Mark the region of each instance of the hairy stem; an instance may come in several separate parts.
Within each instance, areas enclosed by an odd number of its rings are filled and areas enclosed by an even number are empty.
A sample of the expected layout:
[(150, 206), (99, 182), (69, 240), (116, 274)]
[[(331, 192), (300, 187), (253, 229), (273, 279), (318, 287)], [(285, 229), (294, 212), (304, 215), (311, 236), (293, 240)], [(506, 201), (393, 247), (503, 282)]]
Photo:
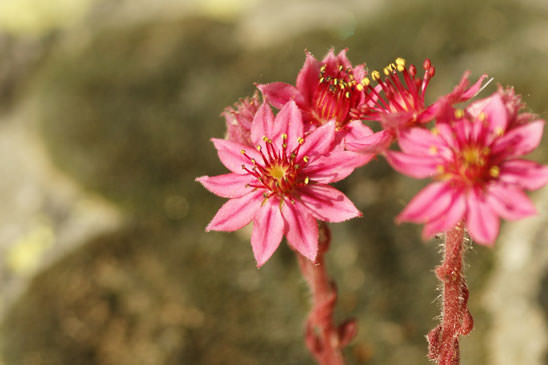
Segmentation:
[(315, 263), (297, 253), (300, 269), (312, 292), (312, 307), (307, 320), (305, 332), (305, 336), (307, 347), (319, 364), (328, 365), (342, 365), (344, 362), (341, 349), (348, 344), (358, 331), (354, 320), (347, 321), (337, 327), (334, 322), (333, 315), (337, 297), (336, 287), (330, 280), (327, 273), (324, 256), (330, 246), (331, 234), (329, 228), (325, 223), (321, 222), (318, 254)]
[(469, 334), (473, 327), (473, 319), (467, 307), (469, 292), (463, 274), (463, 259), (465, 234), (462, 222), (445, 234), (444, 258), (441, 266), (437, 267), (435, 272), (443, 285), (443, 303), (441, 323), (426, 336), (429, 343), (429, 358), (436, 361), (438, 365), (458, 365), (460, 361), (459, 352), (459, 336)]

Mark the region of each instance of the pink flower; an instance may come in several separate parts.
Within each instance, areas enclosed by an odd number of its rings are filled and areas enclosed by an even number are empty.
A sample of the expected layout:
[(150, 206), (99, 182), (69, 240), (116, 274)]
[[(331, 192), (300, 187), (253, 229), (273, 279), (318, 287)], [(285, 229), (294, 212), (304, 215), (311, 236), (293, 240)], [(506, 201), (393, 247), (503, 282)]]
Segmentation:
[[(460, 82), (452, 92), (439, 98), (433, 105), (425, 106), (425, 93), (431, 79), (435, 74), (435, 68), (427, 58), (423, 63), (424, 73), (422, 78), (418, 77), (416, 68), (413, 64), (407, 69), (405, 59), (397, 58), (394, 62), (383, 69), (385, 78), (381, 80), (381, 74), (377, 71), (371, 72), (371, 78), (378, 83), (375, 87), (371, 86), (368, 80), (364, 83), (367, 93), (367, 102), (361, 105), (359, 114), (362, 119), (380, 121), (383, 128), (383, 140), (386, 148), (402, 132), (409, 128), (429, 122), (436, 118), (443, 120), (442, 116), (452, 114), (454, 104), (468, 100), (478, 92), (486, 75), (482, 76), (475, 84), (467, 89), (469, 73), (465, 73)], [(360, 148), (359, 141), (353, 146), (354, 150), (368, 150), (367, 144)]]
[(307, 53), (305, 62), (297, 77), (296, 86), (281, 82), (276, 82), (258, 85), (266, 101), (278, 109), (290, 100), (294, 100), (302, 111), (306, 129), (311, 130), (331, 121), (335, 122), (337, 129), (336, 144), (340, 144), (344, 147), (356, 141), (361, 141), (361, 145), (365, 144), (369, 147), (370, 141), (362, 138), (372, 137), (374, 143), (373, 131), (359, 120), (358, 112), (360, 107), (365, 101), (364, 84), (367, 73), (363, 64), (353, 67), (346, 55), (346, 50), (342, 50), (336, 57), (332, 48), (321, 62), (317, 60), (312, 54)]
[(347, 151), (329, 152), (335, 135), (334, 122), (329, 122), (305, 136), (300, 109), (291, 100), (280, 110), (275, 119), (269, 106), (264, 103), (258, 110), (251, 125), (250, 138), (256, 148), (231, 141), (216, 139), (212, 140), (218, 152), (220, 160), (231, 172), (227, 174), (212, 177), (204, 176), (196, 179), (214, 194), (230, 199), (219, 210), (205, 230), (230, 231), (238, 230), (253, 220), (251, 243), (258, 266), (262, 266), (272, 255), (285, 235), (290, 245), (310, 260), (315, 260), (318, 249), (318, 229), (316, 220), (339, 222), (362, 215), (342, 192), (327, 185), (345, 178), (357, 167), (367, 163), (371, 157)]
[(501, 95), (496, 92), (475, 116), (466, 111), (456, 112), (451, 123), (440, 123), (431, 131), (421, 128), (413, 128), (400, 135), (399, 142), (402, 152), (389, 151), (386, 157), (395, 170), (416, 178), (432, 177), (435, 181), (422, 190), (397, 217), (399, 221), (425, 223), (423, 234), (427, 238), (438, 232), (448, 231), (460, 221), (464, 220), (472, 238), (479, 243), (492, 244), (498, 234), (499, 217), (511, 220), (523, 218), (536, 212), (532, 203), (522, 191), (538, 189), (548, 183), (548, 167), (519, 158), (535, 149), (540, 142), (544, 121), (539, 120), (508, 130), (509, 116)]
[(256, 90), (252, 97), (242, 98), (232, 107), (227, 107), (221, 115), (225, 118), (227, 129), (225, 139), (245, 145), (251, 145), (250, 134), (251, 124), (258, 109), (261, 103), (258, 92)]

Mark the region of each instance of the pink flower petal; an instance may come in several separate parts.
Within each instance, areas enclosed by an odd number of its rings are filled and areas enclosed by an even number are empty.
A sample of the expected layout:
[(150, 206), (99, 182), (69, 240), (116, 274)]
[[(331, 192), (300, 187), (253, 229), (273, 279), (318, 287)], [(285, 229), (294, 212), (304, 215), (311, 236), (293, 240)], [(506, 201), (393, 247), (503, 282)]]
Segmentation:
[(466, 224), (472, 239), (478, 243), (491, 246), (495, 240), (499, 230), (499, 219), (493, 210), (485, 200), (485, 197), (481, 196), (479, 191), (471, 190), (467, 196), (467, 213)]
[[(290, 101), (284, 105), (277, 115), (275, 119), (272, 134), (266, 136), (272, 139), (275, 146), (280, 146), (281, 148), (282, 143), (287, 143), (287, 149), (290, 151), (297, 147), (299, 138), (302, 138), (304, 133), (301, 113), (294, 101)], [(282, 141), (282, 136), (287, 134), (287, 141)]]
[(278, 247), (283, 237), (284, 231), (284, 220), (281, 213), (278, 199), (269, 199), (265, 204), (258, 209), (253, 222), (254, 225), (251, 237), (251, 243), (255, 259), (257, 263), (257, 267), (261, 267), (272, 255)]
[(274, 82), (266, 84), (260, 84), (256, 87), (261, 91), (266, 102), (270, 103), (274, 107), (277, 109), (281, 109), (288, 101), (293, 100), (297, 101), (298, 103), (302, 103), (302, 97), (299, 90), (293, 86), (289, 84), (281, 82)]
[(545, 186), (548, 182), (548, 166), (539, 164), (532, 161), (520, 159), (514, 159), (503, 162), (500, 166), (500, 170), (499, 181), (520, 186), (529, 190), (535, 190)]
[(314, 130), (304, 138), (304, 144), (300, 147), (298, 155), (299, 159), (303, 156), (317, 155), (321, 156), (327, 153), (332, 149), (332, 145), (335, 138), (335, 122), (329, 122)]
[(273, 138), (275, 133), (274, 122), (274, 116), (270, 107), (267, 103), (263, 103), (259, 108), (256, 113), (251, 126), (251, 140), (255, 146), (256, 146), (263, 142), (263, 137)]
[(453, 195), (452, 200), (446, 211), (440, 214), (434, 219), (428, 222), (425, 226), (423, 231), (423, 235), (426, 239), (432, 237), (435, 233), (446, 232), (456, 226), (459, 221), (463, 218), (466, 212), (466, 200), (464, 192), (460, 191), (455, 191)]
[(354, 137), (353, 135), (345, 138), (345, 144), (347, 150), (365, 153), (380, 153), (386, 150), (394, 140), (394, 135), (385, 130), (372, 134), (372, 135), (359, 138)]
[(410, 202), (398, 216), (396, 219), (397, 222), (408, 221), (410, 222), (425, 223), (435, 218), (448, 209), (453, 200), (454, 190), (446, 183), (436, 182), (430, 184), (420, 191)]
[(263, 161), (259, 153), (253, 148), (234, 142), (228, 140), (212, 138), (212, 142), (217, 150), (219, 158), (225, 167), (236, 174), (246, 173), (242, 166), (252, 163), (247, 157), (243, 155), (241, 151), (245, 151), (247, 156), (258, 161)]
[(330, 183), (342, 180), (353, 172), (354, 169), (363, 165), (370, 161), (373, 156), (372, 154), (363, 154), (347, 151), (335, 151), (323, 157), (321, 157), (313, 161), (302, 169), (302, 174), (309, 177), (314, 183)]
[(512, 129), (507, 133), (501, 137), (495, 140), (492, 149), (493, 154), (501, 155), (506, 158), (522, 156), (534, 150), (539, 144), (541, 140), (543, 132), (544, 121), (538, 120)]
[(206, 231), (214, 230), (217, 231), (234, 231), (243, 227), (249, 223), (256, 213), (257, 210), (260, 206), (263, 198), (262, 196), (262, 192), (256, 191), (257, 192), (252, 192), (241, 197), (228, 200), (219, 210), (206, 228)]
[(290, 203), (283, 204), (282, 214), (286, 223), (286, 227), (287, 231), (286, 236), (290, 245), (305, 257), (312, 261), (316, 259), (318, 248), (318, 229), (317, 222), (309, 211), (300, 203), (297, 200), (294, 204)]
[(443, 162), (438, 156), (418, 155), (410, 155), (394, 151), (387, 151), (386, 156), (387, 160), (392, 167), (397, 171), (409, 176), (417, 178), (423, 178), (435, 175), (437, 171), (437, 166), (442, 164)]
[(487, 192), (487, 203), (489, 204), (496, 214), (507, 220), (515, 220), (536, 214), (536, 210), (530, 199), (517, 187), (500, 183), (491, 183)]
[[(483, 81), (487, 78), (488, 75), (484, 74), (480, 76), (480, 77), (472, 86), (465, 91), (460, 94), (460, 96), (457, 100), (457, 102), (460, 102), (465, 101), (473, 97), (478, 93), (482, 86)], [(464, 73), (463, 78), (461, 79), (461, 83), (460, 85), (464, 88), (467, 86), (469, 73)]]
[(411, 128), (401, 133), (398, 139), (398, 143), (402, 151), (407, 154), (418, 155), (426, 155), (433, 154), (433, 148), (437, 151), (440, 149), (447, 149), (447, 148), (439, 136), (424, 128)]
[(300, 193), (299, 197), (302, 202), (309, 210), (313, 212), (315, 218), (329, 222), (340, 222), (363, 215), (361, 213), (353, 204), (342, 192), (330, 186), (321, 184), (313, 184), (300, 189)]
[(306, 52), (306, 57), (305, 62), (297, 77), (296, 86), (302, 97), (304, 103), (310, 104), (313, 96), (312, 91), (317, 87), (319, 80), (320, 67), (320, 63), (310, 52)]
[(219, 196), (227, 198), (236, 198), (244, 195), (248, 193), (253, 189), (247, 185), (256, 179), (256, 178), (250, 175), (242, 175), (231, 173), (228, 174), (225, 174), (211, 177), (207, 176), (198, 177), (195, 180), (199, 182), (209, 191)]

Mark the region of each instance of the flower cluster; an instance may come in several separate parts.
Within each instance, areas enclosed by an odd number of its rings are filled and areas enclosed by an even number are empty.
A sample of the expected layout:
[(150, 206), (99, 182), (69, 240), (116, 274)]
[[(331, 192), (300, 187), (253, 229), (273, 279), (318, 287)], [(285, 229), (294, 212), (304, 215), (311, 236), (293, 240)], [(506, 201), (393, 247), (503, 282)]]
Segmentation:
[[(317, 221), (338, 222), (362, 215), (344, 194), (328, 185), (344, 178), (378, 154), (384, 155), (397, 171), (416, 178), (432, 178), (434, 182), (421, 191), (399, 215), (397, 220), (425, 223), (424, 237), (447, 231), (462, 221), (476, 242), (490, 245), (498, 235), (499, 217), (512, 220), (534, 214), (534, 206), (522, 190), (535, 190), (548, 183), (548, 167), (521, 158), (539, 145), (544, 122), (523, 110), (524, 105), (512, 88), (499, 88), (495, 93), (461, 108), (456, 106), (473, 98), (482, 88), (486, 74), (470, 85), (468, 71), (451, 93), (438, 97), (434, 103), (426, 104), (426, 91), (436, 72), (429, 58), (423, 62), (422, 76), (414, 65), (407, 66), (404, 59), (398, 58), (382, 70), (369, 73), (364, 63), (353, 67), (344, 50), (337, 54), (331, 49), (320, 62), (309, 52), (294, 85), (278, 82), (256, 85), (262, 95), (262, 102), (258, 92), (224, 111), (227, 127), (226, 139), (212, 139), (221, 161), (232, 173), (213, 177), (204, 176), (196, 179), (214, 194), (231, 199), (218, 211), (206, 230), (233, 231), (253, 222), (251, 243), (258, 266), (264, 264), (277, 248), (284, 235), (292, 248), (311, 260), (315, 260), (318, 243)], [(377, 122), (375, 133), (365, 122)], [(390, 150), (395, 141), (400, 150)], [(274, 115), (272, 107), (280, 111)]]

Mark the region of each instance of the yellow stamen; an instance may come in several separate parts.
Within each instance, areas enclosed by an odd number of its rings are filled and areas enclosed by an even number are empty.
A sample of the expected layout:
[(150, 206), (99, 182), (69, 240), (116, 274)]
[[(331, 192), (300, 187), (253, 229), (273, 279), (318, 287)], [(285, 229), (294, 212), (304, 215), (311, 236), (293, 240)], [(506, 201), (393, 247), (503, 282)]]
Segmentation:
[(439, 130), (435, 127), (434, 127), (431, 129), (431, 133), (435, 136), (439, 135)]
[(297, 141), (299, 144), (303, 144), (304, 142), (304, 138), (300, 137), (297, 139)]
[(454, 113), (455, 117), (455, 118), (460, 119), (464, 116), (464, 110), (460, 109), (456, 109)]
[(371, 76), (374, 81), (378, 81), (380, 78), (380, 72), (376, 70), (374, 70), (371, 74)]
[(308, 176), (307, 176), (304, 181), (305, 184), (309, 184), (310, 180)]
[(356, 87), (356, 88), (358, 91), (362, 91), (363, 90), (363, 86), (361, 84), (357, 84)]
[(438, 151), (437, 147), (435, 146), (430, 146), (429, 149), (429, 153), (433, 155), (436, 155)]
[(489, 173), (491, 177), (496, 178), (500, 175), (500, 168), (497, 166), (493, 166), (489, 169)]

